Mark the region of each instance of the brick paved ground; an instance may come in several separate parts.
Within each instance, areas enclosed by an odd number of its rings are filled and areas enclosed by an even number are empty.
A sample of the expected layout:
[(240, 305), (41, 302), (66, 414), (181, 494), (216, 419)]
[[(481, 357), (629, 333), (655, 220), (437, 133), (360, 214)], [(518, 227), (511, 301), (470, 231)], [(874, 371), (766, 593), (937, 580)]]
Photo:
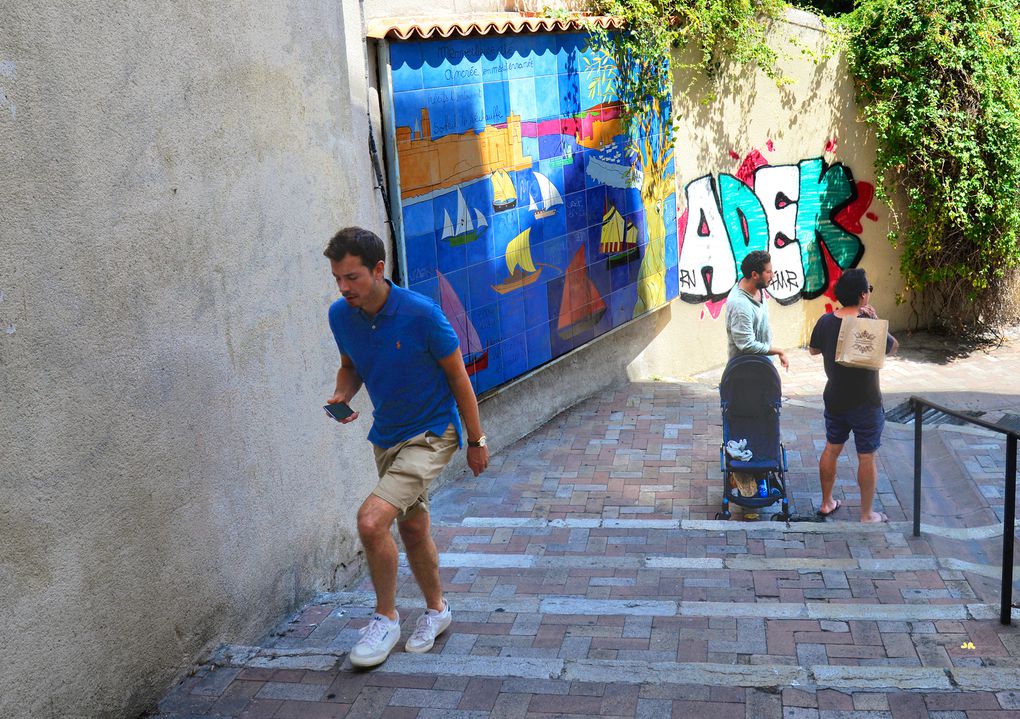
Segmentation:
[[(376, 671), (354, 672), (344, 658), (372, 611), (371, 585), (366, 579), (346, 592), (319, 596), (254, 646), (227, 645), (161, 701), (160, 719), (192, 717), (531, 718), (584, 716), (869, 719), (932, 716), (940, 719), (1020, 717), (1020, 629), (998, 624), (998, 575), (1004, 442), (989, 433), (946, 427), (926, 431), (923, 516), (928, 531), (919, 539), (909, 533), (914, 429), (888, 424), (880, 457), (877, 507), (891, 516), (888, 526), (862, 526), (856, 521), (859, 502), (852, 457), (841, 460), (836, 491), (846, 506), (827, 523), (713, 522), (722, 492), (717, 450), (721, 434), (715, 371), (681, 384), (635, 383), (582, 403), (496, 456), (487, 474), (450, 483), (431, 502), (443, 578), (456, 621), (428, 656), (405, 654), (400, 647)], [(915, 392), (947, 405), (982, 411), (993, 420), (1020, 409), (1020, 351), (1012, 345), (945, 363), (933, 339), (906, 339), (907, 351), (882, 371), (887, 409)], [(790, 374), (784, 374), (783, 440), (789, 451), (793, 512), (809, 516), (819, 504), (816, 462), (824, 441), (819, 398), (824, 381), (819, 360), (795, 351)], [(406, 636), (421, 610), (421, 599), (406, 567), (401, 568), (399, 603)]]

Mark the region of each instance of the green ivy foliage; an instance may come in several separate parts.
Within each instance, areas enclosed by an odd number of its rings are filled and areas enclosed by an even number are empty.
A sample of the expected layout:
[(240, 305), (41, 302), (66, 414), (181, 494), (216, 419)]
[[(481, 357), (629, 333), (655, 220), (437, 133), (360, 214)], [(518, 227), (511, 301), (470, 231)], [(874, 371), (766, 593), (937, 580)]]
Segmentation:
[[(594, 45), (619, 72), (611, 78), (619, 97), (629, 109), (627, 120), (651, 108), (668, 108), (673, 106), (674, 70), (696, 68), (713, 77), (725, 59), (756, 65), (772, 78), (782, 81), (776, 68), (777, 53), (766, 41), (767, 24), (763, 21), (778, 17), (786, 5), (782, 0), (590, 0), (589, 10), (596, 14), (617, 16), (625, 22), (624, 31), (608, 32), (597, 27), (590, 28)], [(695, 48), (698, 60), (687, 65), (671, 62), (672, 51), (678, 48)]]
[(907, 204), (906, 220), (890, 238), (902, 246), (901, 273), (922, 320), (956, 330), (968, 327), (987, 329), (1015, 320), (1014, 274), (1020, 261), (1020, 0), (859, 0), (856, 9), (838, 20), (864, 119), (875, 129), (878, 147), (877, 172), (884, 177), (884, 198), (904, 193)]

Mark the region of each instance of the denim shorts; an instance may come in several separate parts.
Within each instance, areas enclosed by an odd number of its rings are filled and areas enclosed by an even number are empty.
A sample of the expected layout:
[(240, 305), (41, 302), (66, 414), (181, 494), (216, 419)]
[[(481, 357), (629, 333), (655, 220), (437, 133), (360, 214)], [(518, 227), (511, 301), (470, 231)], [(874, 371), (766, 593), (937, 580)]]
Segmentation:
[(857, 454), (867, 454), (875, 452), (881, 445), (881, 436), (885, 422), (884, 408), (880, 405), (875, 406), (865, 405), (843, 413), (830, 413), (827, 409), (824, 413), (826, 439), (830, 444), (839, 445), (845, 444), (852, 430)]

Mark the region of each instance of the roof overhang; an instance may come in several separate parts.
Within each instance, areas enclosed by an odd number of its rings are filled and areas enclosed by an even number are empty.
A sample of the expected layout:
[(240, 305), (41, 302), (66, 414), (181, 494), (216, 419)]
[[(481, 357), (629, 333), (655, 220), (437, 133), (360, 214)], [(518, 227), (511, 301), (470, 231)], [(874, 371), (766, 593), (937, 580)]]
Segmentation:
[(593, 25), (605, 29), (617, 29), (623, 26), (622, 19), (610, 16), (572, 15), (563, 18), (541, 17), (526, 14), (509, 12), (470, 14), (454, 17), (396, 17), (375, 19), (368, 22), (367, 37), (375, 39), (404, 40), (452, 38), (474, 36), (550, 32), (566, 32), (584, 30)]

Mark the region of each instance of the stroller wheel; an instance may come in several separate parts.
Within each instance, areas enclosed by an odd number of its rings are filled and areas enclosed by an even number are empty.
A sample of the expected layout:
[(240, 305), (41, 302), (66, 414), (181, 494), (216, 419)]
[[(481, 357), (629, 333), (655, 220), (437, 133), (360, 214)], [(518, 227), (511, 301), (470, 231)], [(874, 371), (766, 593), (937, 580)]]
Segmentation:
[(728, 520), (731, 518), (731, 514), (728, 510), (724, 512), (718, 512), (714, 515), (716, 520)]
[(789, 521), (790, 515), (785, 512), (779, 512), (771, 515), (770, 519), (773, 521), (778, 521), (785, 522)]

